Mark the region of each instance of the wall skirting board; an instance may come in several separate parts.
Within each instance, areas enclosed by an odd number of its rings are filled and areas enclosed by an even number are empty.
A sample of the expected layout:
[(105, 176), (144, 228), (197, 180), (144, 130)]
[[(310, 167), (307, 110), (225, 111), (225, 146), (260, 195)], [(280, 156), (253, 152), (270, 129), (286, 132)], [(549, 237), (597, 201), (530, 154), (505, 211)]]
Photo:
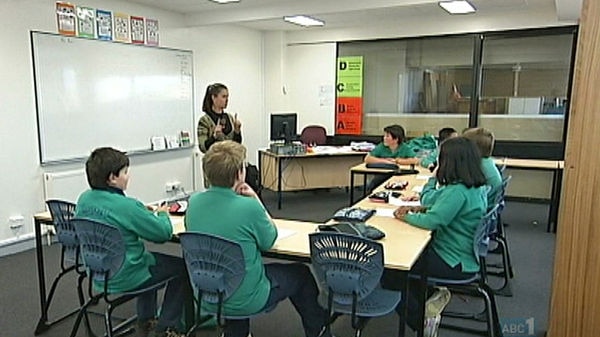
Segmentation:
[[(11, 238), (0, 241), (0, 257), (1, 257), (18, 253), (31, 249), (35, 248), (35, 236), (34, 232), (31, 232)], [(53, 238), (54, 237), (46, 236), (47, 230), (44, 228), (42, 228), (42, 232), (43, 238), (42, 243), (49, 244), (54, 241)]]

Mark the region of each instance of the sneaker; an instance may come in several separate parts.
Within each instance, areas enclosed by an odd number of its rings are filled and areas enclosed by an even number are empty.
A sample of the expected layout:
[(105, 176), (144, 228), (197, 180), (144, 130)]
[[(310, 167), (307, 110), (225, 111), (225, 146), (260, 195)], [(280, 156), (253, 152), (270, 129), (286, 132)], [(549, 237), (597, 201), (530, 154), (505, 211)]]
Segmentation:
[(137, 321), (136, 323), (135, 332), (135, 336), (138, 337), (148, 337), (153, 330), (154, 330), (157, 324), (157, 318), (153, 318), (145, 321)]
[(424, 335), (426, 337), (436, 337), (441, 319), (441, 314), (444, 309), (448, 304), (451, 298), (451, 294), (449, 290), (445, 287), (439, 287), (435, 293), (426, 301), (425, 306), (425, 312)]

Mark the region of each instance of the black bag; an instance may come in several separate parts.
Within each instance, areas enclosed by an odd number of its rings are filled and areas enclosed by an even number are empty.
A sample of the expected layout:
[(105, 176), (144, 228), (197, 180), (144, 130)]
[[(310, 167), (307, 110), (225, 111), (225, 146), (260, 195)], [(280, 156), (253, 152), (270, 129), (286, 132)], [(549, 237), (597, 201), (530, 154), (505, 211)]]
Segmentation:
[(343, 233), (347, 234), (356, 235), (361, 237), (365, 237), (373, 240), (377, 240), (381, 239), (385, 237), (385, 233), (378, 229), (372, 226), (362, 223), (339, 222), (341, 223), (327, 224), (319, 225), (318, 227), (319, 231), (327, 231)]
[(260, 194), (262, 187), (260, 183), (260, 179), (258, 167), (252, 164), (248, 164), (246, 167), (246, 177), (245, 182), (258, 194)]

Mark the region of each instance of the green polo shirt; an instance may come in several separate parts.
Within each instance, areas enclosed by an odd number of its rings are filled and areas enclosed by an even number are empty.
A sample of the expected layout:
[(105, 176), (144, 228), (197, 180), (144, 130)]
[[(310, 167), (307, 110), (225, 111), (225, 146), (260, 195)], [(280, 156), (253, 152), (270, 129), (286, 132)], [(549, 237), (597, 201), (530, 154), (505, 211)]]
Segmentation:
[(397, 151), (393, 151), (387, 146), (383, 144), (385, 143), (380, 143), (369, 153), (371, 156), (379, 158), (412, 158), (416, 156), (415, 152), (409, 146), (404, 143), (400, 144), (396, 150)]
[(474, 252), (474, 235), (486, 211), (487, 205), (487, 186), (476, 188), (468, 188), (464, 185), (459, 183), (442, 186), (435, 188), (435, 178), (431, 178), (428, 184), (428, 188), (424, 188), (421, 197), (424, 205), (427, 204), (427, 211), (423, 213), (410, 213), (405, 216), (404, 220), (408, 223), (417, 227), (435, 231), (431, 245), (436, 252), (451, 268), (460, 264), (463, 272), (471, 273), (479, 271), (479, 264)]
[(265, 273), (261, 252), (268, 250), (272, 247), (277, 237), (277, 230), (260, 202), (254, 198), (238, 195), (230, 188), (217, 187), (213, 186), (204, 192), (195, 194), (190, 197), (185, 219), (185, 226), (188, 231), (205, 233), (219, 236), (239, 243), (243, 252), (246, 268), (246, 274), (240, 286), (224, 304), (224, 315), (249, 315), (260, 311), (265, 305), (270, 294), (271, 284)]
[(493, 158), (490, 157), (482, 159), (482, 170), (486, 179), (486, 183), (490, 188), (487, 195), (488, 209), (493, 208), (496, 204), (502, 192), (502, 178), (500, 172), (494, 162)]

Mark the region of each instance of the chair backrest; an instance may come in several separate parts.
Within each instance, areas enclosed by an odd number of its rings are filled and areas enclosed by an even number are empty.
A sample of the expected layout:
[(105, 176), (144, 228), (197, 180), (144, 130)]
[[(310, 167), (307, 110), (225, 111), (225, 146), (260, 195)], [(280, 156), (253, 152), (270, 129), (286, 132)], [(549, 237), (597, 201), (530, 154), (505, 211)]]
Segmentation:
[(304, 127), (301, 133), (300, 138), (302, 143), (307, 144), (325, 145), (327, 139), (326, 134), (326, 130), (323, 126), (317, 125), (311, 125)]
[(354, 298), (359, 300), (364, 298), (372, 292), (378, 285), (384, 269), (384, 262), (383, 248), (381, 244), (369, 239), (341, 233), (316, 232), (309, 235), (311, 262), (317, 279), (321, 284), (325, 284), (333, 295), (333, 301), (342, 304), (351, 304)]
[(56, 231), (57, 239), (63, 247), (66, 257), (72, 261), (75, 261), (78, 248), (79, 248), (79, 241), (75, 229), (72, 224), (71, 221), (74, 216), (76, 204), (66, 201), (54, 199), (51, 199), (46, 201)]
[(487, 255), (489, 244), (490, 228), (495, 227), (496, 219), (497, 219), (498, 205), (496, 205), (484, 215), (479, 225), (476, 230), (473, 243), (474, 255), (478, 261), (483, 257)]
[(79, 218), (74, 218), (71, 221), (76, 231), (80, 244), (80, 254), (93, 279), (99, 281), (108, 281), (119, 271), (125, 259), (125, 254), (126, 250), (124, 241), (121, 233), (117, 227), (107, 224), (92, 220)]
[(231, 296), (240, 285), (245, 275), (245, 262), (241, 246), (237, 243), (227, 239), (219, 237), (215, 235), (193, 232), (179, 233), (179, 237), (190, 281), (193, 287), (201, 292), (202, 299), (213, 304), (219, 304), (219, 296), (223, 302)]
[(505, 205), (505, 202), (506, 192), (511, 179), (512, 179), (512, 176), (508, 175), (510, 176), (503, 177), (502, 181), (502, 185), (501, 192), (498, 197), (497, 203), (499, 206), (498, 212), (500, 212), (504, 209)]

